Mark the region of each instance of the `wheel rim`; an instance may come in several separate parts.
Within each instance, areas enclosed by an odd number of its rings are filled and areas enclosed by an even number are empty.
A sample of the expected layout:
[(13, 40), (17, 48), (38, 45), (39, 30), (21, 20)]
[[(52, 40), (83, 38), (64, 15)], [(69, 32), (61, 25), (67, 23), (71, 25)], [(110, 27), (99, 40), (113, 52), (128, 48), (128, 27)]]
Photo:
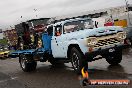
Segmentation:
[(73, 53), (72, 56), (72, 64), (75, 70), (76, 69), (77, 70), (79, 66), (79, 58), (77, 54), (75, 53)]
[(26, 59), (25, 57), (22, 57), (21, 62), (20, 62), (23, 69), (25, 69), (25, 65)]

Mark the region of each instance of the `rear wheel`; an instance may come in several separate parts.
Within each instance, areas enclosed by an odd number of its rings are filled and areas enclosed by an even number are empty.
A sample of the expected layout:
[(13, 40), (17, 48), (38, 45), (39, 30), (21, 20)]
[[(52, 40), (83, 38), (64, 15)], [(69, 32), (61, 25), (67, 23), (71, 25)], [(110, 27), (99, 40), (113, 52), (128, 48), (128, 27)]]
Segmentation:
[(80, 74), (81, 73), (81, 69), (84, 67), (86, 71), (88, 68), (88, 64), (86, 60), (84, 60), (83, 56), (84, 58), (84, 56), (81, 51), (80, 51), (74, 47), (71, 49), (70, 57), (73, 68), (75, 72)]
[(29, 72), (35, 70), (37, 65), (37, 62), (33, 61), (30, 61), (30, 63), (27, 59), (26, 55), (20, 55), (19, 60), (20, 66), (24, 72)]
[(119, 51), (114, 52), (107, 57), (106, 60), (109, 64), (113, 65), (117, 65), (121, 62), (122, 58), (122, 50), (117, 50)]

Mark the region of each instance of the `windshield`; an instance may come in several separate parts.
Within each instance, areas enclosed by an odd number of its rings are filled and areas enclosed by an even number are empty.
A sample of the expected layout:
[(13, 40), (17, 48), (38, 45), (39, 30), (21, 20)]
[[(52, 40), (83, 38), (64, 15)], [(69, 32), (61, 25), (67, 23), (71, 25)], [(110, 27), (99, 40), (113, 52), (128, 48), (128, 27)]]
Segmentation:
[(64, 33), (72, 32), (85, 29), (93, 28), (92, 22), (89, 18), (89, 21), (88, 19), (86, 20), (80, 20), (76, 21), (68, 22), (64, 24)]

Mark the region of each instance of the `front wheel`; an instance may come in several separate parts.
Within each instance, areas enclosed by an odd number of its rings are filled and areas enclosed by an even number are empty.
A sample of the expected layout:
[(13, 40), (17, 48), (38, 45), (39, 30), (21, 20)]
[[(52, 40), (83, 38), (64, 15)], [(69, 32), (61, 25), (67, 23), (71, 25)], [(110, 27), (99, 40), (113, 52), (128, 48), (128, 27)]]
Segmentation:
[(20, 66), (24, 72), (29, 72), (35, 70), (37, 65), (37, 62), (34, 61), (28, 62), (26, 55), (20, 55), (19, 60)]
[(88, 68), (88, 64), (86, 60), (84, 60), (83, 56), (84, 58), (84, 56), (81, 51), (80, 51), (74, 47), (71, 49), (70, 56), (70, 57), (73, 68), (75, 72), (80, 74), (81, 73), (81, 69), (84, 67), (87, 71)]
[(106, 60), (109, 64), (113, 65), (117, 65), (121, 62), (122, 58), (122, 50), (117, 50), (119, 51), (116, 51), (111, 54), (107, 57), (106, 56)]
[(132, 39), (130, 39), (130, 45), (132, 48)]

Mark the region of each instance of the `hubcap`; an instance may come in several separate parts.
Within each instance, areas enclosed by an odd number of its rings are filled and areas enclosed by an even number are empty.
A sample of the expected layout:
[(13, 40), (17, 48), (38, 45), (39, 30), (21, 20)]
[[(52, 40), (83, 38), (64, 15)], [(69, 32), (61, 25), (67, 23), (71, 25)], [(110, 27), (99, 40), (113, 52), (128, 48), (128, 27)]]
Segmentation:
[(25, 68), (25, 65), (26, 59), (27, 58), (23, 57), (22, 56), (21, 63), (22, 68), (26, 69)]
[(72, 63), (73, 67), (77, 70), (79, 66), (79, 58), (77, 54), (75, 53), (73, 53), (72, 58)]

